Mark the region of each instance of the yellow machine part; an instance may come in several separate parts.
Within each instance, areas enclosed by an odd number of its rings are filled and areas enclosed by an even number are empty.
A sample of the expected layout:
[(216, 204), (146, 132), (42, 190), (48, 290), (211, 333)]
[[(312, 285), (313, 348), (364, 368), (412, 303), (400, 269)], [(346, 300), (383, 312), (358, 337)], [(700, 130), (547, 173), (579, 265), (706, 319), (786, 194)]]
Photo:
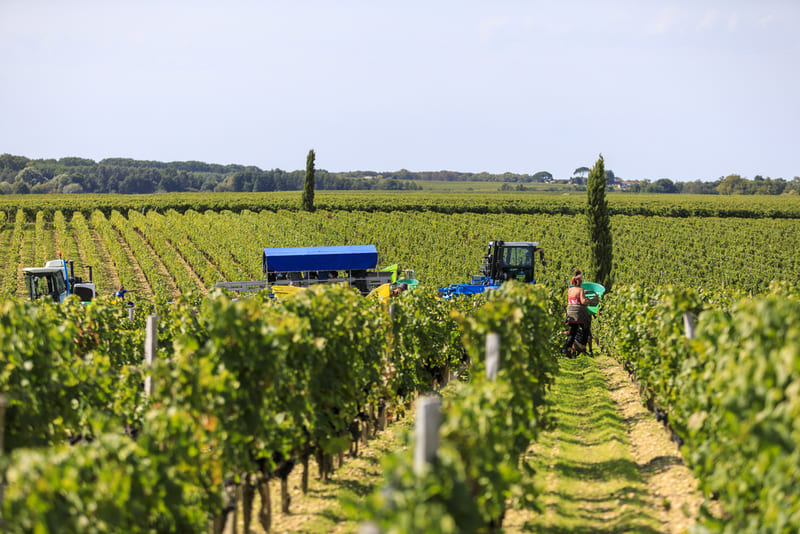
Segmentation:
[(391, 284), (383, 284), (373, 289), (367, 296), (368, 297), (377, 298), (379, 301), (384, 302), (388, 300), (390, 296), (391, 292)]
[(301, 290), (303, 288), (295, 286), (276, 285), (272, 286), (272, 290), (273, 294), (277, 297), (289, 295)]

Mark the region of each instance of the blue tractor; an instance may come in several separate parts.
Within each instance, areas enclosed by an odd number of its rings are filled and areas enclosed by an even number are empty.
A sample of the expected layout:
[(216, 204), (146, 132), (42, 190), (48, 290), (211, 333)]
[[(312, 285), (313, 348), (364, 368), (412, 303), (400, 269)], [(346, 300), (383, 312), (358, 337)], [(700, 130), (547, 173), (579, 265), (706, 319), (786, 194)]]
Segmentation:
[(518, 242), (490, 241), (488, 245), (488, 251), (481, 264), (481, 274), (473, 276), (470, 284), (452, 284), (438, 290), (442, 297), (448, 299), (455, 295), (471, 295), (498, 288), (502, 283), (511, 280), (515, 280), (525, 283), (535, 283), (535, 255), (538, 253), (542, 265), (546, 265), (543, 251), (539, 246), (539, 242)]

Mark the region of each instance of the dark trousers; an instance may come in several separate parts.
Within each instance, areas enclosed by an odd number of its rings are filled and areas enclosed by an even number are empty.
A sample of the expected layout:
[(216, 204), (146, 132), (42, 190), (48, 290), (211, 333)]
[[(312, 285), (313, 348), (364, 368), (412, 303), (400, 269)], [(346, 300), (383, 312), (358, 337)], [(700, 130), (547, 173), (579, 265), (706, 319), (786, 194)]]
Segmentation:
[(565, 344), (562, 349), (566, 351), (572, 349), (574, 343), (576, 342), (581, 346), (586, 346), (589, 338), (589, 326), (582, 323), (571, 323)]

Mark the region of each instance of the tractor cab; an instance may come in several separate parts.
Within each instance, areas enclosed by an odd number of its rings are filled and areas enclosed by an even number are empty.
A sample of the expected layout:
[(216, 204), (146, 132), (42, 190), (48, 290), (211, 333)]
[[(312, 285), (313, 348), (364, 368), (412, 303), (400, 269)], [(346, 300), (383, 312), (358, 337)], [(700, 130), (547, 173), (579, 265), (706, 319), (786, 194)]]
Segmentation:
[(484, 258), (481, 268), (482, 276), (489, 280), (500, 282), (511, 280), (515, 280), (525, 283), (535, 282), (534, 265), (534, 258), (537, 251), (543, 258), (543, 252), (536, 242), (514, 242), (490, 241), (487, 254)]
[(57, 302), (61, 302), (69, 295), (62, 268), (28, 268), (24, 269), (25, 283), (31, 300), (37, 300), (41, 298), (49, 298)]
[[(82, 302), (87, 303), (92, 301), (96, 295), (95, 285), (92, 281), (91, 268), (89, 266), (89, 281), (85, 282), (79, 277), (74, 277), (74, 262), (59, 260), (49, 260), (44, 267), (23, 268), (23, 272), (28, 293), (31, 300), (37, 300), (42, 298), (49, 299), (61, 303), (69, 294), (76, 294)], [(67, 266), (69, 264), (69, 272)]]

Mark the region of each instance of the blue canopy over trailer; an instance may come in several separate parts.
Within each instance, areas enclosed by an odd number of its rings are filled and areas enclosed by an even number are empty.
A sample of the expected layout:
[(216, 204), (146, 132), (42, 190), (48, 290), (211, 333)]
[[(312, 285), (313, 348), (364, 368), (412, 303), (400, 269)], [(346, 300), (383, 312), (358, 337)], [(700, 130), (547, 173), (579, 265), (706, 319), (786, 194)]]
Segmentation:
[(262, 269), (265, 279), (259, 281), (217, 282), (216, 287), (242, 293), (252, 293), (272, 288), (276, 294), (278, 286), (308, 287), (318, 284), (332, 284), (343, 283), (355, 288), (365, 295), (381, 285), (391, 283), (393, 273), (389, 271), (377, 271), (378, 255), (375, 245), (359, 245), (353, 246), (301, 247), (279, 248), (264, 248), (262, 255)]
[(265, 275), (270, 272), (346, 271), (375, 269), (378, 262), (378, 254), (375, 245), (357, 245), (355, 246), (299, 247), (281, 248), (264, 248), (262, 258), (262, 268)]

